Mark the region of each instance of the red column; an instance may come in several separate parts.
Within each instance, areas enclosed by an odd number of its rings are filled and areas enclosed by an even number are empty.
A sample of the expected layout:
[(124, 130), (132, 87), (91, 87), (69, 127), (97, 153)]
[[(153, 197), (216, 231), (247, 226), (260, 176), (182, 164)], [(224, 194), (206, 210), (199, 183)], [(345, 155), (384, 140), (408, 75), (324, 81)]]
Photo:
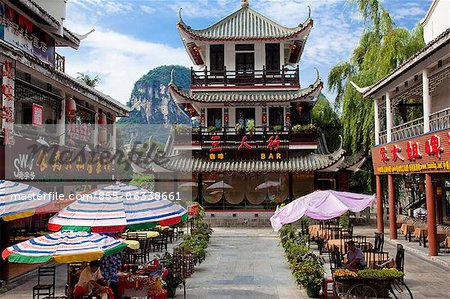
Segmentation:
[(429, 246), (428, 251), (429, 256), (437, 256), (438, 254), (437, 232), (436, 223), (436, 212), (435, 205), (433, 188), (431, 176), (430, 174), (425, 174), (426, 193), (426, 197), (427, 219), (428, 241)]
[(393, 179), (393, 175), (388, 175), (388, 183), (389, 203), (389, 221), (390, 235), (390, 239), (397, 239), (397, 231), (396, 218), (395, 197), (395, 191)]
[(381, 181), (381, 177), (380, 175), (376, 175), (376, 189), (377, 209), (377, 229), (378, 233), (384, 233), (383, 213), (383, 201), (382, 197), (383, 193)]

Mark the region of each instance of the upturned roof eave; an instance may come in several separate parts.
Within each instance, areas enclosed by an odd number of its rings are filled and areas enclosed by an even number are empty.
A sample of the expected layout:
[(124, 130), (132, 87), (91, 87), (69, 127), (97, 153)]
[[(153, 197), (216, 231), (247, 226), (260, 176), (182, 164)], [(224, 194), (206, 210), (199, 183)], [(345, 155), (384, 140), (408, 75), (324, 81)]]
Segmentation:
[[(291, 95), (290, 97), (286, 97), (278, 99), (268, 100), (251, 100), (250, 102), (296, 102), (304, 101), (310, 96), (317, 96), (323, 88), (323, 83), (320, 79), (305, 89), (298, 89), (295, 94)], [(198, 97), (199, 92), (196, 91), (197, 97), (190, 92), (187, 92), (180, 89), (175, 83), (171, 82), (169, 85), (169, 91), (177, 103), (236, 103), (240, 100), (217, 100), (211, 101), (203, 100)], [(217, 94), (226, 94), (227, 92), (222, 91)], [(264, 93), (271, 93), (269, 90)], [(211, 94), (211, 91), (206, 93)], [(180, 99), (184, 99), (181, 102)], [(249, 102), (244, 100), (243, 102)]]
[[(194, 29), (187, 25), (182, 18), (180, 9), (179, 17), (179, 21), (177, 24), (177, 28), (182, 31), (193, 40), (210, 42), (219, 41), (247, 41), (270, 40), (286, 40), (295, 39), (295, 37), (306, 31), (305, 37), (300, 38), (306, 40), (313, 25), (313, 21), (309, 12), (308, 18), (303, 23), (296, 27), (291, 28), (283, 26), (275, 22), (256, 11), (250, 8), (242, 8), (227, 16), (219, 21), (208, 27), (203, 29)], [(274, 36), (265, 36), (243, 37), (229, 36), (212, 38), (203, 36), (204, 33), (215, 29), (228, 21), (244, 10), (249, 10), (263, 21), (270, 24), (278, 29), (286, 32), (285, 34)]]

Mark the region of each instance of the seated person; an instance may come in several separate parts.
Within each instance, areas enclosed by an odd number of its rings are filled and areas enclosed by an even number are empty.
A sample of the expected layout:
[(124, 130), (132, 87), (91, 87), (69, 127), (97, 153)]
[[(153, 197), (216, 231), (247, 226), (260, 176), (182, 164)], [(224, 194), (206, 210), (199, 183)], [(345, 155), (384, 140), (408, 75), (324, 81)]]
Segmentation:
[(78, 283), (75, 285), (74, 294), (73, 294), (75, 298), (79, 297), (84, 296), (94, 295), (99, 296), (103, 299), (114, 299), (114, 296), (111, 290), (107, 285), (106, 281), (102, 277), (100, 269), (100, 261), (91, 261), (89, 265), (83, 269), (80, 275)]
[(351, 270), (361, 270), (366, 268), (366, 262), (363, 254), (361, 249), (355, 246), (355, 245), (354, 241), (350, 241), (346, 243), (348, 244), (347, 262), (345, 268)]

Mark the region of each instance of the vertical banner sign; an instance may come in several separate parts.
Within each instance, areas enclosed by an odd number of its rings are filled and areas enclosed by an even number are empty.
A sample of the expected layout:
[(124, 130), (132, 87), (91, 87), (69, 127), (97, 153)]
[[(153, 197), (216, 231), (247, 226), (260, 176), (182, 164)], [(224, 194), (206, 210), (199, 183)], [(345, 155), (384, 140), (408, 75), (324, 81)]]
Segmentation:
[(33, 103), (32, 108), (32, 125), (42, 127), (43, 125), (43, 106)]
[(2, 67), (2, 86), (1, 90), (2, 94), (2, 129), (4, 136), (4, 145), (14, 145), (14, 138), (13, 134), (14, 124), (14, 71), (13, 66), (11, 61), (5, 60)]

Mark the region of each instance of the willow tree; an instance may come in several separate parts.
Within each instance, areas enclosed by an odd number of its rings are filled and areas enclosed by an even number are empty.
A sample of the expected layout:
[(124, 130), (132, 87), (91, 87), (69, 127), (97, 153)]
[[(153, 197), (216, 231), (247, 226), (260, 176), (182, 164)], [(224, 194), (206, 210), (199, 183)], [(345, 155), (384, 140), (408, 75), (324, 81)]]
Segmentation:
[[(354, 50), (349, 60), (339, 63), (331, 69), (328, 78), (328, 87), (336, 93), (335, 105), (337, 109), (341, 110), (341, 119), (344, 147), (348, 153), (353, 154), (363, 150), (368, 152), (374, 143), (374, 109), (372, 100), (363, 98), (349, 82), (353, 81), (359, 86), (368, 86), (375, 83), (387, 75), (424, 46), (423, 29), (419, 24), (412, 30), (396, 26), (390, 14), (382, 5), (380, 0), (350, 0), (357, 8), (362, 17), (364, 26), (362, 35), (358, 45)], [(371, 182), (367, 176), (366, 183)]]
[(349, 82), (353, 81), (360, 86), (368, 86), (375, 83), (387, 75), (424, 46), (423, 31), (419, 24), (411, 31), (401, 27), (396, 27), (391, 16), (381, 4), (381, 0), (352, 0), (351, 3), (355, 4), (363, 19), (364, 29), (358, 45), (354, 50), (349, 60), (340, 63), (331, 69), (328, 78), (329, 88), (337, 94), (335, 101), (336, 108), (341, 110), (341, 121), (343, 128), (344, 145), (348, 152), (355, 153), (361, 150), (369, 150), (374, 141), (374, 115), (373, 102), (369, 99), (364, 99)]

